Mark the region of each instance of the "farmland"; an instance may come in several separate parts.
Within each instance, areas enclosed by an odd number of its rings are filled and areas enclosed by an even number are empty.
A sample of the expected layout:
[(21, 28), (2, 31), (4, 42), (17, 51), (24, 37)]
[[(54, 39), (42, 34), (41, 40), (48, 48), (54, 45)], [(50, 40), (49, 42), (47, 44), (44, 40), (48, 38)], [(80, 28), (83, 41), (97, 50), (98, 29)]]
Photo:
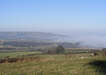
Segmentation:
[(27, 55), (32, 55), (35, 54), (33, 55), (40, 54), (40, 52), (35, 51), (37, 52), (27, 52), (23, 51), (25, 52), (0, 52), (0, 58), (11, 57), (9, 58), (15, 57), (19, 57)]

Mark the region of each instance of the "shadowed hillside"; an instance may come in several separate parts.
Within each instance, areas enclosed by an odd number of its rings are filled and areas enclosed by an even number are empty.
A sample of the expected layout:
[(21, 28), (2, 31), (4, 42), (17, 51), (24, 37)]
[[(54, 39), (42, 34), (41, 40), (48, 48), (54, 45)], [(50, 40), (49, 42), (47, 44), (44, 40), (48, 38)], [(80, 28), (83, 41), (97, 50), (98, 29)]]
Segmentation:
[(90, 62), (89, 65), (93, 66), (96, 70), (96, 72), (97, 72), (103, 75), (106, 75), (106, 61), (104, 60), (95, 60), (97, 61)]

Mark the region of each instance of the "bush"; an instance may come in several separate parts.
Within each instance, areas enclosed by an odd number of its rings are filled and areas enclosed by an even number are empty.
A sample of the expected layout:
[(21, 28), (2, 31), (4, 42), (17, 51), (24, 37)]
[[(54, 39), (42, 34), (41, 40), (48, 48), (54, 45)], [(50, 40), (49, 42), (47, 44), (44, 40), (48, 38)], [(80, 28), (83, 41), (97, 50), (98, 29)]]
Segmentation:
[(60, 45), (56, 47), (56, 54), (60, 54), (65, 52), (65, 50), (63, 46)]

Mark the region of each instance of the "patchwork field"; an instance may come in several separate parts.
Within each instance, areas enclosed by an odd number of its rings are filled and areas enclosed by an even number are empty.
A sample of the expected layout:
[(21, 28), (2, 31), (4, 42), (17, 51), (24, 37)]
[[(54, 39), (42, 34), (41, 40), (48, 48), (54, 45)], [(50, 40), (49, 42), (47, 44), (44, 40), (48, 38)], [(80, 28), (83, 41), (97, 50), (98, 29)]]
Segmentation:
[[(36, 57), (36, 59), (29, 61), (18, 62), (8, 63), (9, 62), (5, 63), (1, 63), (0, 66), (0, 75), (106, 75), (106, 57), (98, 55), (99, 56), (90, 56), (90, 54), (88, 53), (75, 54), (67, 55), (62, 54), (58, 55), (46, 55), (48, 54), (43, 55), (39, 54), (40, 55), (36, 55), (36, 52), (35, 55), (33, 53), (35, 52), (30, 53), (31, 52), (27, 53), (24, 52), (23, 54), (25, 55), (28, 54), (33, 54), (32, 58), (33, 57)], [(6, 55), (6, 52), (3, 56), (3, 53), (0, 53), (0, 57), (7, 56), (5, 55), (9, 56), (9, 55), (11, 56), (18, 55), (21, 53), (19, 52), (15, 53), (17, 54), (12, 53), (12, 54), (7, 53)], [(26, 57), (29, 58), (29, 57), (30, 56)]]

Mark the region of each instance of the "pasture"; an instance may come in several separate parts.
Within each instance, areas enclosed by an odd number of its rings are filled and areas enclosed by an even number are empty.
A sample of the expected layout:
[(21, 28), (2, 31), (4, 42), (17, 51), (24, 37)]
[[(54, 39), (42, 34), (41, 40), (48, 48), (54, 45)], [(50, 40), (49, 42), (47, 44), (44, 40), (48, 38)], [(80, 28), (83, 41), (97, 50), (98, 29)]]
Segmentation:
[(10, 58), (14, 57), (18, 57), (31, 55), (41, 54), (41, 52), (35, 51), (37, 52), (33, 52), (27, 51), (26, 52), (24, 51), (20, 52), (0, 52), (0, 58), (10, 57)]
[[(106, 57), (100, 55), (98, 56), (90, 56), (90, 54), (88, 53), (75, 54), (67, 55), (62, 54), (56, 55), (57, 54), (53, 55), (47, 55), (49, 54), (41, 55), (43, 54), (36, 55), (36, 53), (35, 51), (35, 55), (32, 55), (32, 57), (36, 57), (38, 58), (31, 61), (18, 62), (10, 63), (4, 63), (0, 64), (0, 75), (106, 75), (106, 71), (105, 73), (106, 67)], [(12, 58), (15, 54), (11, 53), (13, 54), (6, 53), (8, 54), (5, 53), (4, 56), (8, 55), (12, 56)], [(25, 52), (27, 53), (24, 52), (23, 54), (25, 55), (29, 54), (34, 54), (34, 52), (29, 53)], [(21, 52), (17, 52), (16, 55), (19, 55), (20, 53)], [(3, 57), (3, 55), (0, 54), (1, 57)], [(29, 58), (28, 56), (27, 58)]]

